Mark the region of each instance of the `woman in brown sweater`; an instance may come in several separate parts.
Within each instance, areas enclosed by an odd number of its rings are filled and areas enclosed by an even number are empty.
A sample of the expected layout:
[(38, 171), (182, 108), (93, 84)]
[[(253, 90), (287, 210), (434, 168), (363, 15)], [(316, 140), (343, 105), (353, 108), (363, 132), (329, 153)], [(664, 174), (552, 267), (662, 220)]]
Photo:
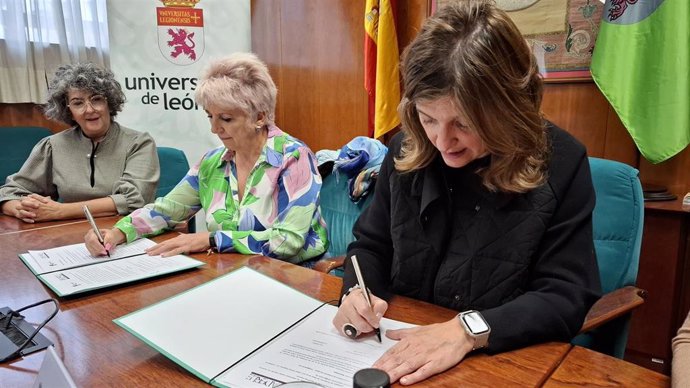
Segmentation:
[(677, 336), (672, 341), (673, 357), (672, 368), (672, 387), (676, 388), (685, 387), (690, 387), (690, 358), (690, 314), (688, 314), (685, 321), (681, 327), (679, 328)]

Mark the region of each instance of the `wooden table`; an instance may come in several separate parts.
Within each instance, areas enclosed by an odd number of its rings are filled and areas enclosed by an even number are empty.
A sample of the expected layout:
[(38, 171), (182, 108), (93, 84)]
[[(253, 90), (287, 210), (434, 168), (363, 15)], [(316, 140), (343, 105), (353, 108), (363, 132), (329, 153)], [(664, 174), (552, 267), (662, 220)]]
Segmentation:
[[(109, 385), (158, 387), (167, 386), (208, 386), (167, 358), (115, 325), (113, 319), (177, 294), (245, 265), (254, 268), (319, 299), (325, 301), (338, 299), (342, 279), (287, 263), (259, 256), (246, 256), (234, 254), (197, 254), (192, 256), (207, 263), (202, 268), (104, 290), (89, 294), (60, 300), (60, 313), (42, 330), (43, 334), (55, 343), (56, 350), (77, 384), (86, 387)], [(482, 387), (529, 386), (541, 386), (571, 348), (570, 344), (548, 343), (494, 356), (474, 355), (446, 373), (434, 377), (416, 386), (421, 387), (444, 386)], [(80, 242), (89, 227), (86, 222), (64, 224), (57, 227), (30, 228), (19, 231), (6, 230), (0, 237), (0, 307), (7, 306), (17, 308), (55, 295), (37, 279), (18, 258), (17, 254), (32, 249), (42, 249)], [(455, 312), (419, 301), (398, 297), (392, 300), (386, 317), (419, 324), (439, 322), (452, 318)], [(38, 352), (13, 362), (0, 364), (0, 385), (11, 387), (29, 386), (35, 377), (45, 352)], [(27, 320), (34, 323), (39, 322), (50, 312), (50, 308), (42, 306), (26, 313)], [(110, 227), (118, 217), (96, 219), (100, 227)], [(160, 240), (172, 237), (173, 233), (155, 238)], [(189, 319), (181, 314), (180, 319)]]
[(0, 215), (0, 235), (9, 234), (17, 234), (26, 231), (49, 228), (59, 227), (65, 225), (77, 223), (86, 223), (86, 219), (80, 219), (60, 221), (55, 221), (35, 223), (26, 223), (16, 218), (2, 215)]
[[(42, 332), (56, 344), (56, 349), (79, 385), (88, 386), (111, 385), (130, 385), (167, 386), (171, 385), (200, 386), (206, 385), (169, 360), (115, 326), (112, 319), (173, 295), (245, 265), (252, 267), (323, 301), (337, 298), (341, 283), (340, 279), (282, 262), (258, 256), (196, 254), (196, 258), (209, 264), (201, 269), (119, 287), (79, 297), (61, 300), (61, 312)], [(531, 386), (564, 387), (597, 385), (606, 386), (640, 385), (654, 387), (668, 387), (670, 383), (667, 377), (623, 361), (567, 344), (549, 343), (494, 356), (474, 355), (446, 373), (434, 377), (416, 386)], [(36, 224), (25, 224), (0, 215), (0, 262), (4, 265), (0, 275), (0, 306), (18, 307), (54, 295), (35, 278), (15, 255), (30, 249), (41, 249), (79, 242), (89, 227), (83, 220)], [(449, 319), (456, 313), (446, 309), (397, 296), (391, 302), (387, 317), (424, 325)], [(25, 386), (32, 382), (43, 357), (40, 352), (16, 361), (0, 365), (0, 380), (3, 386)], [(48, 307), (27, 313), (28, 321), (37, 322), (48, 312)], [(96, 220), (101, 227), (110, 227), (118, 217), (109, 217)], [(156, 238), (161, 240), (175, 236), (170, 234)]]
[(577, 346), (574, 346), (563, 361), (546, 382), (544, 388), (601, 387), (634, 387), (657, 388), (670, 388), (670, 377), (625, 361), (610, 357), (606, 355)]

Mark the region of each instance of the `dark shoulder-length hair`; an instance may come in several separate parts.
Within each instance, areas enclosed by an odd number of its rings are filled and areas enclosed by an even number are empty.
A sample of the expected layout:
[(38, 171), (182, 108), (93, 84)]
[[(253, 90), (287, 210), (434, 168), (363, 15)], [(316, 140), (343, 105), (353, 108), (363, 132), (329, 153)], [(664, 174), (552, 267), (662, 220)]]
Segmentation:
[(49, 93), (47, 102), (43, 106), (43, 110), (46, 117), (50, 119), (72, 125), (76, 124), (67, 103), (67, 97), (70, 89), (76, 89), (102, 95), (106, 97), (111, 120), (122, 110), (126, 99), (120, 84), (110, 70), (102, 68), (92, 63), (61, 65), (57, 70), (49, 85), (48, 91)]
[(403, 142), (401, 156), (394, 161), (397, 171), (408, 172), (427, 167), (439, 153), (426, 135), (419, 118), (415, 103), (450, 96), (461, 114), (465, 117), (471, 130), (476, 132), (491, 155), (490, 165), (482, 170), (483, 184), (492, 191), (513, 192), (524, 192), (539, 186), (545, 181), (548, 146), (543, 118), (540, 112), (542, 93), (542, 82), (536, 62), (527, 43), (506, 13), (495, 7), (492, 1), (480, 0), (460, 0), (448, 4), (425, 22), (419, 34), (404, 52), (401, 65), (404, 93), (399, 108), (405, 138)]

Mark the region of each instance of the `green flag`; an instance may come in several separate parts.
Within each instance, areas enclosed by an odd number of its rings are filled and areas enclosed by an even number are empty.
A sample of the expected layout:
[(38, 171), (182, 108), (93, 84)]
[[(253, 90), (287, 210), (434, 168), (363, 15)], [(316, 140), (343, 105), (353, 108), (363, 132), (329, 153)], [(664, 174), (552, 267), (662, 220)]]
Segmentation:
[(606, 0), (601, 26), (592, 58), (591, 69), (593, 79), (616, 111), (643, 156), (652, 163), (658, 163), (668, 159), (684, 149), (690, 142), (690, 0)]

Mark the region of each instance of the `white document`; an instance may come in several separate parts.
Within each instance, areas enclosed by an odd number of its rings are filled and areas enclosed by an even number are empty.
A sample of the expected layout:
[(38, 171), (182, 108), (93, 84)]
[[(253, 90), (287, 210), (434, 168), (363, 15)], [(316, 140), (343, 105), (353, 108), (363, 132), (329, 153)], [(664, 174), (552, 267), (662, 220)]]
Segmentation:
[(59, 296), (64, 296), (98, 289), (171, 273), (201, 266), (205, 263), (186, 256), (178, 255), (169, 257), (151, 256), (145, 253), (145, 249), (157, 244), (149, 239), (141, 239), (129, 244), (119, 245), (109, 257), (95, 257), (91, 256), (83, 243), (71, 245), (40, 251), (30, 251), (26, 254), (21, 254), (20, 257), (33, 273)]
[(90, 265), (95, 263), (119, 259), (125, 257), (144, 254), (144, 250), (157, 244), (151, 240), (143, 238), (135, 241), (129, 244), (118, 245), (110, 257), (106, 256), (92, 256), (87, 249), (84, 243), (70, 245), (38, 251), (34, 250), (28, 251), (28, 255), (21, 255), (24, 261), (36, 275), (86, 265)]
[[(371, 367), (380, 356), (397, 342), (382, 335), (382, 343), (378, 342), (375, 335), (368, 335), (353, 341), (343, 335), (333, 326), (332, 321), (338, 308), (331, 305), (325, 305), (304, 320), (260, 350), (230, 369), (215, 380), (219, 385), (235, 388), (246, 388), (271, 387), (294, 381), (312, 382), (327, 388), (352, 387), (353, 377), (358, 370)], [(410, 324), (384, 318), (380, 321), (382, 330), (406, 328), (415, 326)]]
[(93, 290), (113, 285), (120, 284), (183, 270), (199, 266), (204, 264), (187, 256), (178, 255), (164, 258), (160, 256), (149, 256), (145, 254), (118, 260), (102, 262), (96, 265), (91, 265), (38, 275), (41, 280), (60, 296)]
[[(380, 345), (373, 335), (352, 341), (338, 333), (331, 322), (338, 308), (327, 305), (253, 269), (244, 267), (178, 295), (115, 320), (117, 324), (205, 381), (216, 385), (232, 387), (254, 387), (279, 386), (278, 381), (313, 381), (328, 387), (351, 386), (354, 373), (360, 369), (371, 366), (394, 342), (383, 337)], [(383, 319), (381, 328), (386, 329), (414, 326), (405, 323)], [(257, 382), (266, 377), (263, 385), (252, 384), (252, 380)]]

